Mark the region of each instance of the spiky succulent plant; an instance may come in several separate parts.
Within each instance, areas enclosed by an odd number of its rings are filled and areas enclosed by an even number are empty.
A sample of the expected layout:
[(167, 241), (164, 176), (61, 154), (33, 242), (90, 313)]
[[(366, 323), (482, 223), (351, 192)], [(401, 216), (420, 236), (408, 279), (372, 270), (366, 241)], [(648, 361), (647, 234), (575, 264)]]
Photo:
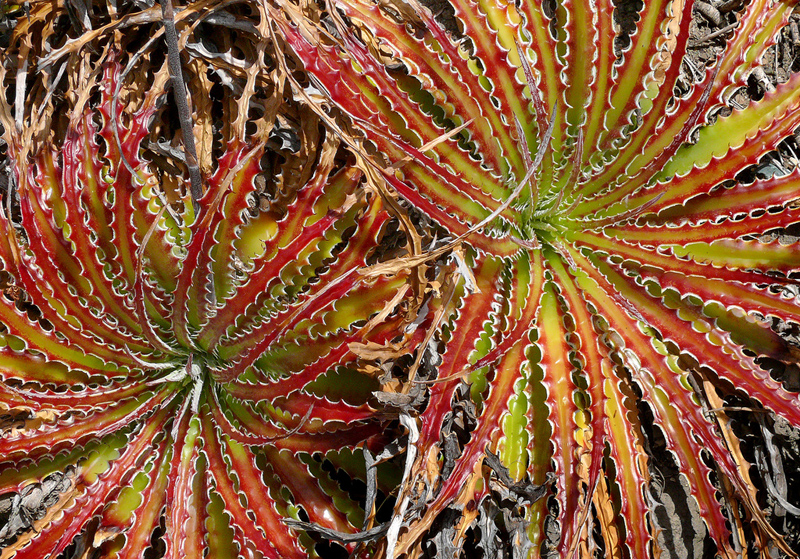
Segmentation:
[(349, 534), (365, 525), (363, 503), (341, 486), (342, 479), (365, 477), (360, 447), (379, 448), (393, 414), (378, 410), (373, 393), (381, 386), (350, 350), (351, 342), (383, 344), (402, 331), (405, 273), (380, 277), (360, 275), (357, 270), (375, 262), (390, 217), (377, 193), (369, 190), (335, 136), (322, 130), (313, 112), (284, 97), (284, 82), (265, 32), (258, 33), (259, 8), (226, 11), (207, 2), (177, 10), (181, 39), (194, 54), (184, 68), (195, 126), (196, 157), (204, 179), (199, 198), (192, 198), (169, 82), (168, 60), (159, 44), (161, 9), (129, 5), (95, 6), (82, 33), (76, 32), (64, 6), (42, 1), (21, 12), (10, 47), (2, 56), (0, 115), (9, 170), (0, 213), (0, 496), (0, 557), (56, 557), (69, 547), (69, 556), (138, 557), (305, 557), (315, 554), (315, 540), (283, 521), (288, 517)]
[[(0, 57), (0, 124), (7, 163), (0, 216), (0, 557), (84, 556), (301, 557), (318, 552), (310, 533), (339, 537), (375, 523), (346, 477), (364, 477), (373, 498), (376, 492), (353, 448), (378, 449), (398, 416), (409, 430), (406, 472), (391, 521), (349, 542), (387, 534), (384, 542), (361, 553), (456, 555), (470, 532), (476, 541), (461, 553), (496, 550), (493, 533), (503, 531), (520, 555), (638, 557), (659, 554), (665, 527), (654, 517), (657, 461), (674, 463), (719, 554), (793, 552), (761, 511), (766, 497), (792, 511), (798, 506), (740, 446), (730, 405), (800, 424), (798, 397), (769, 375), (768, 363), (796, 363), (797, 351), (784, 333), (797, 325), (797, 245), (786, 229), (799, 222), (797, 154), (784, 167), (764, 163), (798, 147), (790, 137), (800, 123), (800, 73), (767, 78), (762, 63), (786, 57), (785, 35), (797, 34), (796, 3), (752, 0), (747, 4), (668, 0), (635, 6), (624, 24), (613, 2), (427, 2), (454, 11), (435, 14), (414, 0), (299, 2), (196, 2), (174, 8), (191, 114), (174, 110), (183, 89), (160, 45), (166, 9), (146, 2), (97, 4), (68, 1), (0, 4), (19, 19), (10, 45)], [(718, 31), (699, 34), (693, 10), (716, 22)], [(768, 90), (750, 101), (743, 88)]]
[[(354, 131), (340, 130), (389, 196), (395, 194), (440, 226), (437, 244), (393, 263), (394, 268), (433, 266), (453, 250), (451, 279), (432, 288), (439, 306), (437, 380), (430, 382), (430, 403), (420, 417), (419, 456), (398, 501), (397, 514), (414, 509), (398, 539), (390, 538), (388, 548), (415, 556), (435, 521), (450, 528), (443, 554), (476, 522), (482, 501), (501, 482), (530, 525), (519, 533), (518, 549), (564, 557), (645, 557), (658, 551), (649, 470), (654, 444), (641, 425), (656, 425), (721, 555), (728, 557), (757, 548), (766, 553), (768, 540), (793, 554), (761, 513), (761, 500), (720, 396), (736, 392), (751, 407), (760, 407), (800, 425), (800, 401), (761, 366), (764, 357), (793, 364), (798, 351), (776, 331), (798, 322), (797, 289), (798, 245), (784, 230), (796, 223), (800, 176), (795, 156), (787, 171), (752, 174), (751, 170), (785, 141), (796, 150), (792, 135), (800, 123), (800, 73), (767, 80), (762, 63), (783, 53), (779, 40), (790, 33), (796, 3), (753, 0), (740, 8), (708, 40), (705, 60), (687, 54), (704, 42), (692, 25), (693, 8), (712, 14), (716, 7), (697, 1), (645, 1), (628, 21), (633, 30), (619, 29), (613, 2), (458, 0), (436, 4), (439, 14), (414, 1), (329, 0), (325, 15), (312, 20), (288, 1), (274, 11), (276, 31), (290, 45), (312, 78), (304, 89), (320, 100), (318, 111), (334, 129), (345, 120)], [(768, 91), (741, 106), (732, 98), (748, 87)], [(553, 498), (535, 500), (536, 487), (545, 484)], [(477, 409), (472, 426), (462, 408), (471, 402)], [(453, 445), (455, 414), (465, 435)], [(471, 398), (457, 398), (466, 382)]]

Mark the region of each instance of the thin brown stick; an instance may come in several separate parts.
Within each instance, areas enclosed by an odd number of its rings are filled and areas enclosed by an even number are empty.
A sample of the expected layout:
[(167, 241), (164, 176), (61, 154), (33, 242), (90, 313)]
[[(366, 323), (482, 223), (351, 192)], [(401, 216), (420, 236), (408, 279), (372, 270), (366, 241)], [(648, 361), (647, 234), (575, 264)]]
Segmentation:
[(196, 212), (199, 208), (199, 200), (203, 195), (202, 177), (198, 162), (193, 129), (193, 124), (186, 86), (184, 80), (176, 27), (174, 10), (171, 0), (161, 0), (162, 14), (162, 20), (168, 51), (168, 64), (174, 98), (178, 110), (181, 129), (183, 134), (183, 140), (187, 168), (189, 173), (191, 197), (195, 207)]

